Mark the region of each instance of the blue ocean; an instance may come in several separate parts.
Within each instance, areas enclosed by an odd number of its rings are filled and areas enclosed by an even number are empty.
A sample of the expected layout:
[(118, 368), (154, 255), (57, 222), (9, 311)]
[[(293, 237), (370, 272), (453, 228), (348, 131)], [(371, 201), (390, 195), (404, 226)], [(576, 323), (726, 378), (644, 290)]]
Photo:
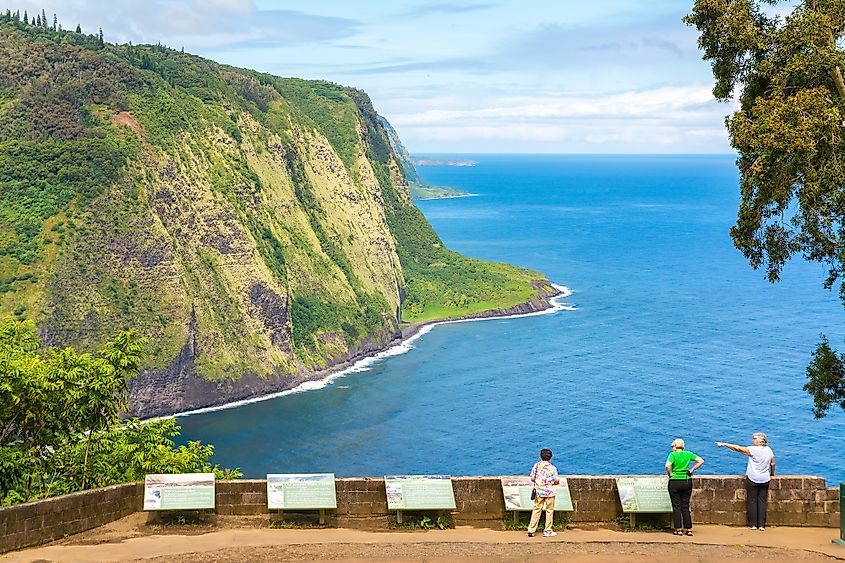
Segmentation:
[(262, 477), (269, 472), (333, 472), (340, 476), (428, 473), (460, 475), (526, 474), (542, 446), (552, 448), (557, 468), (564, 474), (660, 474), (673, 438), (683, 436), (689, 449), (706, 459), (701, 473), (742, 474), (745, 457), (714, 446), (716, 440), (748, 444), (754, 431), (768, 432), (781, 474), (818, 474), (834, 484), (845, 479), (840, 449), (845, 430), (845, 413), (835, 409), (823, 420), (813, 419), (811, 398), (803, 391), (806, 366), (822, 332), (840, 349), (845, 338), (842, 305), (835, 294), (822, 289), (823, 267), (797, 260), (785, 269), (781, 283), (771, 285), (734, 249), (728, 231), (734, 222), (739, 197), (734, 156), (615, 156), (485, 155), (430, 155), (476, 160), (474, 167), (439, 166), (419, 168), (427, 182), (471, 191), (473, 197), (424, 201), (418, 204), (448, 247), (467, 255), (536, 269), (573, 292), (563, 301), (572, 308), (547, 315), (440, 325), (396, 353), (312, 389), (230, 409), (179, 417), (186, 439), (214, 443), (216, 463), (241, 468), (248, 477)]

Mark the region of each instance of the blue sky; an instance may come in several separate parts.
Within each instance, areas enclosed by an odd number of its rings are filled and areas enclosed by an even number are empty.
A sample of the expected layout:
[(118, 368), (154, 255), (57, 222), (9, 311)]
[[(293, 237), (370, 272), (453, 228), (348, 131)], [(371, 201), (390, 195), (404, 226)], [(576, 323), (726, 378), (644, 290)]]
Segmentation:
[(87, 32), (102, 27), (107, 41), (160, 42), (219, 61), (285, 76), (325, 79), (367, 90), (378, 112), (390, 120), (411, 152), (672, 153), (730, 153), (723, 121), (734, 106), (714, 102), (709, 64), (701, 60), (696, 33), (681, 22), (693, 0), (492, 1), (470, 0), (463, 2), (417, 1), (412, 2), (323, 0), (319, 2), (254, 0), (46, 0), (10, 2), (9, 8), (57, 14), (66, 28), (81, 24)]

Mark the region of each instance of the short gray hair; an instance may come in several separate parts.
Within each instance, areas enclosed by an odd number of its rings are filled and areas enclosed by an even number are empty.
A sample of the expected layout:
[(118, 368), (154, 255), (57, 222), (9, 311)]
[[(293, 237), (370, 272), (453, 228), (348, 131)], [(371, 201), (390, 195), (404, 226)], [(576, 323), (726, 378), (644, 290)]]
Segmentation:
[(767, 445), (767, 436), (765, 433), (761, 432), (757, 432), (752, 435), (753, 439), (756, 439), (760, 441), (762, 445)]
[(672, 447), (676, 447), (680, 449), (684, 449), (685, 445), (685, 444), (684, 440), (680, 438), (676, 438), (672, 443)]

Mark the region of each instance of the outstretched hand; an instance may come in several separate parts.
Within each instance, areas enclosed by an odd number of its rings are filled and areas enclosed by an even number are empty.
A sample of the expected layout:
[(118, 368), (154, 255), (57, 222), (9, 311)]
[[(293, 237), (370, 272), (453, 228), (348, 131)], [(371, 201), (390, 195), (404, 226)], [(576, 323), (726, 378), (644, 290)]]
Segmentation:
[(717, 447), (722, 447), (726, 445), (726, 443), (717, 441), (715, 443)]

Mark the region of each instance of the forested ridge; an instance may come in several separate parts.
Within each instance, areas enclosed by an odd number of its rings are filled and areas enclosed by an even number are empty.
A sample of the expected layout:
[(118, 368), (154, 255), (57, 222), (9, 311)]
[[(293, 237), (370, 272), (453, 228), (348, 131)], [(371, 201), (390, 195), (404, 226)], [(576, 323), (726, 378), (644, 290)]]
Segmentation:
[[(59, 23), (8, 12), (0, 17), (0, 315), (36, 320), (46, 345), (100, 347), (118, 331), (133, 328), (150, 341), (141, 371), (150, 377), (146, 390), (197, 377), (236, 397), (266, 391), (270, 380), (296, 377), (385, 346), (397, 336), (401, 323), (511, 307), (535, 298), (545, 282), (538, 272), (468, 258), (446, 249), (418, 209), (411, 204), (405, 175), (370, 99), (363, 91), (326, 82), (285, 78), (224, 65), (160, 45), (112, 45), (103, 40), (102, 31), (92, 35), (62, 29)], [(206, 394), (190, 399), (176, 393), (149, 395), (140, 415), (155, 401), (168, 401), (164, 408), (187, 408), (218, 400)], [(247, 374), (256, 382), (248, 389), (237, 388)]]

